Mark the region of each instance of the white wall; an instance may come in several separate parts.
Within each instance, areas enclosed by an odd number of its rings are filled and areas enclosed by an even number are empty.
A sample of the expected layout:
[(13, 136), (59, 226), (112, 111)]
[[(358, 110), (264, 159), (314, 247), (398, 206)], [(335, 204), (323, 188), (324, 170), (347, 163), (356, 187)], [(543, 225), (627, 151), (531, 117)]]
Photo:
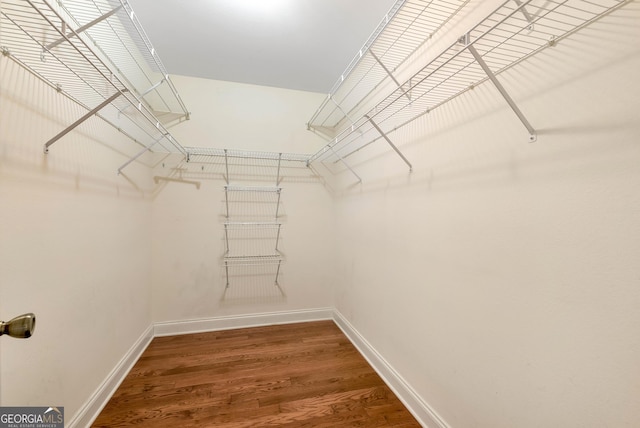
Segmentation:
[(51, 146), (49, 155), (43, 155), (43, 144), (86, 112), (63, 97), (5, 57), (0, 57), (0, 319), (6, 320), (24, 312), (36, 313), (36, 328), (33, 336), (25, 341), (2, 336), (0, 376), (1, 406), (50, 405), (64, 406), (67, 422), (71, 419), (150, 324), (150, 249), (151, 183), (149, 170), (134, 164), (126, 170), (127, 176), (117, 176), (115, 169), (127, 159), (127, 154), (140, 149), (97, 118), (92, 119)]
[(179, 142), (185, 146), (208, 147), (276, 152), (312, 153), (323, 145), (323, 141), (306, 130), (306, 124), (317, 107), (327, 95), (322, 94), (253, 85), (180, 76), (173, 76), (172, 81), (191, 112), (191, 119), (170, 130)]
[(640, 193), (640, 83), (637, 78), (640, 67), (640, 6), (631, 4), (499, 77), (539, 132), (538, 143), (527, 143), (528, 133), (489, 82), (476, 88), (392, 136), (415, 167), (411, 175), (404, 164), (383, 142), (350, 159), (365, 184), (348, 187), (355, 180), (347, 171), (342, 175), (344, 191), (336, 201), (337, 249), (337, 308), (451, 427), (639, 427), (640, 365)]
[[(333, 212), (331, 196), (322, 179), (302, 163), (283, 162), (281, 172), (282, 193), (279, 220), (283, 222), (279, 248), (286, 256), (279, 278), (283, 294), (274, 286), (275, 268), (266, 271), (249, 269), (232, 270), (231, 274), (242, 274), (237, 278), (233, 278), (227, 290), (222, 258), (224, 253), (224, 179), (225, 169), (222, 158), (193, 157), (190, 163), (165, 162), (152, 171), (161, 184), (154, 193), (152, 246), (153, 256), (153, 319), (157, 322), (329, 307), (333, 306), (332, 237)], [(177, 76), (174, 82), (192, 113), (191, 120), (173, 128), (174, 137), (183, 145), (244, 150), (295, 153), (311, 152), (324, 142), (306, 130), (305, 123), (322, 99), (320, 94)], [(230, 172), (230, 184), (274, 186), (277, 174), (277, 161), (242, 161), (235, 159)]]

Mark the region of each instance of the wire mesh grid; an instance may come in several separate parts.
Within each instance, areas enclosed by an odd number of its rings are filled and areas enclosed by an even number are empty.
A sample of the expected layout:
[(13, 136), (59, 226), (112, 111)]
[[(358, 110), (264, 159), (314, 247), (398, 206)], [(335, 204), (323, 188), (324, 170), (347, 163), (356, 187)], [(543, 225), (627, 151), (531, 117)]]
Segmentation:
[(560, 40), (624, 4), (625, 0), (604, 0), (596, 2), (585, 0), (531, 0), (522, 2), (507, 1), (468, 33), (461, 41), (453, 44), (421, 69), (403, 84), (365, 113), (353, 121), (352, 125), (341, 132), (327, 145), (312, 156), (311, 160), (337, 160), (343, 158), (382, 138), (374, 123), (386, 134), (392, 132), (473, 87), (487, 80), (487, 76), (467, 47), (472, 45), (495, 75), (501, 72)]
[(266, 187), (277, 187), (286, 174), (291, 174), (293, 170), (300, 168), (301, 164), (306, 166), (311, 155), (303, 154), (240, 150), (194, 147), (184, 147), (189, 155), (190, 164), (199, 164), (202, 172), (221, 174), (227, 183), (245, 186)]
[[(223, 267), (226, 286), (225, 294), (222, 298), (231, 298), (232, 296), (246, 298), (259, 298), (267, 296), (284, 296), (284, 291), (281, 287), (279, 281), (282, 274), (281, 268), (284, 263), (283, 257), (278, 254), (273, 255), (233, 256), (226, 255), (223, 260)], [(226, 294), (229, 290), (233, 290), (230, 294)], [(275, 286), (278, 289), (271, 289)]]
[(66, 0), (60, 4), (74, 22), (74, 28), (81, 28), (98, 20), (102, 17), (106, 18), (90, 26), (85, 32), (95, 47), (127, 83), (129, 88), (156, 113), (174, 113), (178, 116), (183, 116), (188, 113), (186, 108), (170, 79), (168, 74), (131, 8), (126, 0), (106, 0), (72, 1)]
[(309, 122), (312, 127), (337, 129), (352, 124), (352, 117), (361, 100), (369, 95), (386, 80), (392, 79), (391, 75), (421, 46), (469, 1), (467, 0), (401, 0), (396, 2), (367, 42), (352, 61), (330, 92), (328, 97), (318, 109)]
[(92, 49), (93, 41), (86, 31), (78, 33), (71, 29), (76, 24), (66, 10), (45, 0), (3, 0), (0, 18), (0, 45), (4, 56), (9, 57), (59, 91), (89, 110), (93, 109), (114, 95), (121, 95), (100, 111), (100, 116), (133, 140), (143, 146), (154, 144), (154, 151), (161, 151), (173, 153), (184, 153), (183, 149), (172, 137), (143, 101), (137, 97), (121, 79), (106, 63), (102, 54)]
[(243, 222), (226, 222), (224, 226), (226, 253), (225, 258), (238, 258), (256, 261), (260, 261), (268, 257), (276, 257), (280, 256), (278, 247), (281, 231), (281, 223)]
[(227, 184), (224, 186), (223, 225), (225, 252), (223, 259), (227, 290), (232, 285), (233, 293), (238, 293), (237, 288), (241, 288), (246, 292), (261, 293), (266, 290), (269, 294), (274, 291), (270, 288), (263, 289), (267, 284), (271, 287), (275, 284), (279, 295), (284, 295), (278, 283), (281, 265), (284, 259), (279, 249), (282, 227), (280, 219), (280, 206), (282, 189), (279, 185), (282, 173), (283, 163), (306, 161), (306, 157), (282, 153), (203, 148), (188, 148), (190, 160), (213, 159), (225, 169), (223, 175)]
[(284, 299), (286, 295), (280, 283), (283, 273), (281, 270), (282, 260), (264, 260), (259, 263), (249, 260), (226, 260), (224, 263), (224, 273), (226, 285), (222, 300), (227, 303), (232, 303), (263, 302), (272, 300), (276, 301)]
[(277, 221), (280, 211), (280, 201), (281, 187), (225, 186), (225, 198), (223, 207), (224, 211), (223, 215), (228, 219), (231, 218), (236, 221), (245, 222), (268, 222)]

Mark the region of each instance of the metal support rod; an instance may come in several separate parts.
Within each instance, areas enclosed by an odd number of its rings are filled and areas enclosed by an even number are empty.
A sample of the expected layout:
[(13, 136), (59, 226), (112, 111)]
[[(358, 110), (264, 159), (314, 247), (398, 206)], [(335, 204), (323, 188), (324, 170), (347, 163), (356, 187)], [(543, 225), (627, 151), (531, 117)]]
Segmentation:
[(408, 92), (404, 92), (402, 86), (399, 81), (395, 78), (391, 72), (382, 62), (375, 54), (370, 48), (369, 52), (378, 63), (394, 82), (399, 89), (403, 90), (405, 96), (407, 97), (410, 102), (411, 98)]
[(280, 173), (281, 165), (282, 153), (279, 153), (278, 159), (277, 174), (276, 182), (276, 186), (279, 186), (280, 180)]
[(228, 289), (229, 287), (229, 269), (228, 262), (225, 261), (226, 280), (226, 287), (224, 288)]
[(64, 130), (48, 141), (44, 146), (44, 153), (47, 154), (49, 146), (50, 146), (89, 118), (94, 115), (100, 110), (124, 93), (128, 91), (127, 89), (123, 89), (118, 92), (114, 94), (90, 111), (83, 116)]
[[(143, 99), (148, 94), (154, 90), (159, 86), (167, 80), (164, 78), (161, 80), (153, 85), (142, 93), (140, 94), (140, 98)], [(119, 112), (119, 114), (124, 112), (125, 111), (129, 108), (133, 106), (133, 104), (129, 104), (122, 108)]]
[(536, 141), (536, 134), (535, 130), (529, 122), (505, 89), (485, 62), (472, 44), (468, 44), (467, 48), (495, 86), (529, 132), (530, 134), (530, 142)]
[(275, 221), (277, 221), (279, 214), (279, 209), (281, 194), (281, 189), (278, 189), (277, 192), (277, 200), (275, 217)]
[(279, 252), (278, 247), (279, 238), (280, 236), (281, 224), (278, 224), (277, 227), (277, 234), (275, 244), (275, 251), (278, 252)]
[(226, 254), (228, 254), (230, 250), (229, 247), (228, 229), (228, 224), (226, 224), (224, 225), (225, 231), (225, 240)]
[(522, 1), (518, 0), (514, 0), (520, 10), (525, 18), (530, 24), (528, 27), (529, 31), (533, 29), (533, 18), (526, 8), (523, 5)]
[(226, 213), (226, 217), (228, 220), (229, 216), (229, 210), (228, 193), (228, 186), (225, 186), (225, 197)]
[(148, 151), (155, 145), (163, 138), (167, 135), (165, 133), (165, 135), (154, 141), (154, 142), (147, 146), (118, 168), (117, 173), (119, 175), (120, 175), (122, 170), (138, 158)]
[(279, 286), (278, 280), (279, 276), (280, 268), (282, 260), (278, 260), (278, 264), (276, 274), (275, 281), (275, 285)]
[(229, 150), (225, 149), (224, 150), (225, 166), (226, 174), (225, 179), (228, 186), (229, 183), (229, 177), (228, 158), (228, 151)]
[(156, 83), (139, 95), (143, 98), (148, 94), (154, 90), (166, 81), (166, 80), (164, 77), (163, 79)]
[(357, 177), (359, 183), (363, 182), (362, 181), (361, 177), (357, 174), (345, 160), (336, 152), (332, 146), (328, 146), (330, 150), (334, 153), (334, 155), (338, 157), (338, 158), (351, 172), (353, 174)]
[(372, 125), (394, 150), (403, 160), (409, 167), (410, 172), (412, 172), (412, 165), (407, 159), (393, 143), (381, 129), (368, 115), (365, 115), (365, 119), (366, 117)]
[[(62, 37), (55, 41), (45, 46), (44, 49), (48, 51), (49, 50), (68, 40), (73, 37), (78, 35), (83, 32), (95, 25), (108, 18), (119, 11), (122, 7), (122, 4), (114, 9), (84, 25), (80, 27), (74, 31), (73, 30), (64, 37)], [(66, 24), (63, 20), (63, 26), (62, 33), (66, 33)]]
[(341, 112), (345, 118), (346, 118), (351, 122), (352, 126), (356, 124), (355, 123), (353, 120), (331, 96), (330, 99)]

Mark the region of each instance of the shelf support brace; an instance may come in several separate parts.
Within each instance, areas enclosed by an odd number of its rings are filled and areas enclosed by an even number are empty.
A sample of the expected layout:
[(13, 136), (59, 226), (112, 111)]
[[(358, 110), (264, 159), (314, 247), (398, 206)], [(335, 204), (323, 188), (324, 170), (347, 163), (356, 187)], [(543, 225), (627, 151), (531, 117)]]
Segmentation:
[[(280, 271), (281, 263), (283, 261), (279, 260), (278, 262), (276, 274), (275, 281), (275, 285), (279, 287), (277, 288), (281, 288), (279, 286), (278, 280)], [(282, 290), (281, 291), (282, 293)]]
[(276, 223), (278, 221), (279, 211), (280, 202), (281, 196), (281, 190), (279, 187), (277, 190), (277, 201), (276, 208), (275, 219)]
[[(74, 31), (73, 30), (64, 36), (53, 42), (45, 46), (44, 49), (48, 51), (75, 36), (76, 36), (118, 12), (122, 7), (121, 5), (103, 15), (84, 25), (80, 27)], [(64, 33), (66, 29), (63, 21), (63, 28), (61, 32)]]
[(524, 6), (521, 0), (514, 0), (521, 12), (530, 25), (526, 28), (530, 31), (534, 30), (533, 18), (526, 8)]
[(372, 118), (367, 115), (363, 116), (367, 119), (378, 132), (387, 142), (409, 167), (409, 171), (412, 172), (412, 165), (396, 146), (393, 143), (388, 137), (381, 129), (373, 120)]
[(398, 88), (402, 90), (404, 95), (408, 98), (409, 101), (412, 101), (411, 98), (410, 94), (403, 89), (402, 86), (399, 81), (395, 78), (391, 72), (375, 54), (370, 48), (369, 52), (372, 56), (389, 76), (394, 82)]
[(278, 158), (277, 171), (276, 186), (279, 186), (280, 180), (280, 174), (282, 157), (282, 153), (279, 153)]
[(229, 187), (227, 184), (225, 187), (224, 185), (225, 197), (226, 214), (225, 216), (227, 219), (228, 221), (229, 217), (229, 209), (228, 192), (229, 192), (228, 187)]
[(163, 138), (168, 135), (164, 135), (150, 144), (140, 151), (130, 159), (117, 169), (117, 174), (120, 175), (122, 170), (138, 158), (148, 151), (150, 151), (153, 146), (155, 145)]
[[(502, 85), (497, 79), (495, 75), (472, 44), (467, 43), (467, 48), (472, 55), (494, 85), (529, 132), (530, 135), (529, 142), (535, 142), (537, 138), (535, 129), (532, 126)], [(463, 38), (468, 41), (468, 35)]]
[(352, 168), (337, 152), (332, 146), (328, 146), (329, 148), (334, 154), (350, 171), (353, 175), (355, 175), (358, 180), (358, 184), (359, 183), (363, 182), (361, 178)]
[[(141, 99), (144, 99), (144, 97), (154, 90), (166, 81), (166, 78), (163, 78), (163, 79), (156, 83), (140, 94), (139, 94)], [(119, 114), (122, 113), (130, 107), (134, 105), (132, 104), (128, 104), (130, 105), (127, 105), (119, 111)], [(187, 152), (187, 162), (189, 162), (189, 155)]]
[(229, 287), (229, 269), (228, 262), (225, 261), (225, 265), (226, 279), (226, 284), (225, 289), (228, 289)]
[(229, 254), (230, 249), (229, 246), (228, 226), (228, 223), (226, 223), (224, 224), (225, 232), (225, 254)]
[(340, 105), (341, 104), (337, 103), (330, 95), (330, 99), (334, 104), (340, 111), (343, 114), (344, 118), (348, 119), (351, 123), (352, 128), (355, 124), (355, 123), (351, 117), (346, 113)]
[(142, 93), (139, 95), (143, 98), (148, 94), (154, 90), (166, 81), (165, 77), (158, 82), (153, 85)]
[(229, 185), (229, 175), (228, 156), (228, 150), (224, 148), (225, 169), (226, 173), (225, 178), (226, 184)]
[(111, 96), (96, 107), (87, 113), (75, 122), (69, 126), (47, 142), (44, 146), (44, 153), (47, 154), (51, 145), (81, 124), (89, 118), (96, 114), (100, 110), (110, 103), (123, 94), (129, 90), (126, 89), (122, 89)]
[(277, 233), (275, 245), (275, 252), (277, 253), (279, 252), (278, 245), (280, 237), (281, 225), (279, 222), (277, 225)]

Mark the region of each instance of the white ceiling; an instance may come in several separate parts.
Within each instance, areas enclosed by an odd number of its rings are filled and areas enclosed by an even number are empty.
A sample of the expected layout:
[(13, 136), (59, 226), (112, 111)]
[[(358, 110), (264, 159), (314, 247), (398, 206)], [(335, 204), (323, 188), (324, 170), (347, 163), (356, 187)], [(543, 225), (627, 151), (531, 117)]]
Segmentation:
[(190, 76), (317, 92), (327, 93), (394, 3), (396, 0), (128, 0), (169, 73)]

